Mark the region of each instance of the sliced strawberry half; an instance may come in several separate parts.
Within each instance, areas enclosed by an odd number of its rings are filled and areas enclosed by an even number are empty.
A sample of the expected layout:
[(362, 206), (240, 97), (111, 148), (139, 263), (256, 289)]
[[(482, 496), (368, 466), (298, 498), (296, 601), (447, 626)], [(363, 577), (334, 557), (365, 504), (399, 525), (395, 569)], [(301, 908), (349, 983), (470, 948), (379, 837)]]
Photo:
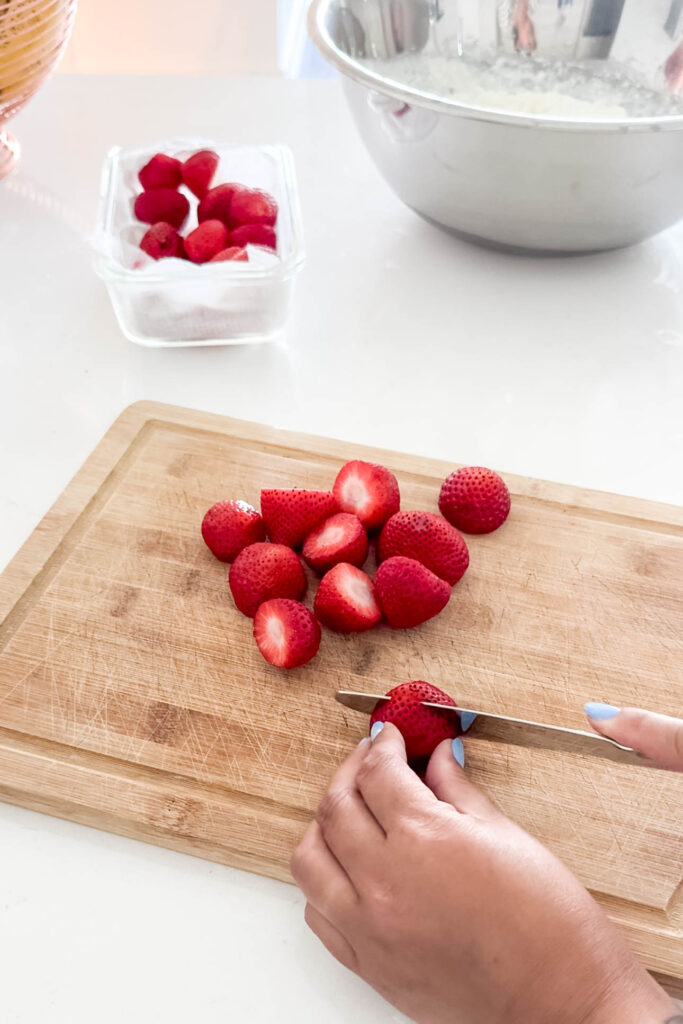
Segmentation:
[(396, 555), (381, 563), (377, 571), (375, 583), (380, 605), (388, 624), (394, 628), (411, 628), (419, 625), (438, 614), (448, 602), (451, 592), (450, 586), (415, 559)]
[(400, 508), (400, 495), (397, 479), (391, 471), (380, 465), (354, 460), (343, 466), (336, 478), (333, 488), (333, 493), (341, 510), (356, 515), (368, 530), (378, 529)]
[(345, 633), (365, 631), (376, 625), (381, 620), (381, 612), (372, 579), (360, 569), (348, 563), (340, 563), (334, 567), (324, 576), (319, 585), (314, 604), (315, 613), (323, 625), (337, 632)]
[(321, 640), (321, 631), (319, 623), (309, 610), (300, 602), (287, 599), (274, 599), (261, 604), (254, 618), (253, 634), (258, 647), (265, 660), (275, 667), (289, 669), (300, 667), (312, 660), (318, 652)]
[(319, 572), (325, 572), (342, 561), (357, 566), (362, 565), (367, 555), (368, 543), (366, 531), (357, 516), (347, 513), (339, 513), (330, 517), (319, 527), (307, 536), (303, 544), (302, 553), (304, 559), (310, 567)]
[(299, 489), (264, 489), (261, 493), (261, 509), (268, 533), (273, 542), (295, 548), (301, 543), (305, 536), (339, 510), (334, 497), (330, 492)]

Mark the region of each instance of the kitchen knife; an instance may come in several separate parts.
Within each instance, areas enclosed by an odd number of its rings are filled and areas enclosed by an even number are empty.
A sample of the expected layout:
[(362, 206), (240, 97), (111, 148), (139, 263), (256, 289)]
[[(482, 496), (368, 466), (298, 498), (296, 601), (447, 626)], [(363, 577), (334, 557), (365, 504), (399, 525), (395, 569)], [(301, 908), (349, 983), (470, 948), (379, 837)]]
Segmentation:
[[(435, 703), (424, 701), (424, 706), (476, 717), (467, 735), (492, 741), (529, 748), (551, 750), (599, 757), (621, 763), (650, 768), (661, 768), (661, 766), (628, 747), (594, 733), (504, 716), (473, 709)], [(346, 691), (338, 691), (335, 698), (338, 702), (356, 711), (371, 714), (379, 704), (388, 701), (389, 697)]]

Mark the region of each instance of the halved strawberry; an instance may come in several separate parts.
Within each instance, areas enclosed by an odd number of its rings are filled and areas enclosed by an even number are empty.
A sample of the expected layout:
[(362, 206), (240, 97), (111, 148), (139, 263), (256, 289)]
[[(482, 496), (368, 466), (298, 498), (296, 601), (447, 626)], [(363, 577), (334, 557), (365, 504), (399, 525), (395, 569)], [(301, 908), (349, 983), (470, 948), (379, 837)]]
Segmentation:
[(341, 511), (355, 514), (368, 530), (378, 529), (400, 508), (400, 496), (398, 483), (395, 475), (383, 466), (355, 460), (342, 467), (334, 483), (333, 492)]
[(302, 565), (297, 555), (289, 548), (283, 545), (264, 543), (254, 543), (244, 549), (238, 554), (229, 571), (229, 584), (237, 609), (249, 617), (253, 617), (261, 604), (273, 598), (289, 598), (297, 600), (305, 595), (307, 587), (307, 579)]
[(230, 233), (230, 245), (243, 247), (249, 244), (265, 247), (270, 249), (276, 252), (277, 246), (277, 238), (275, 230), (270, 226), (262, 224), (246, 224), (234, 228)]
[(138, 178), (144, 190), (163, 188), (177, 189), (181, 182), (181, 162), (177, 159), (162, 153), (157, 153), (138, 171)]
[(380, 605), (388, 624), (394, 628), (410, 628), (419, 625), (438, 614), (448, 602), (451, 592), (450, 586), (415, 559), (397, 556), (390, 558), (379, 566), (376, 576), (375, 585)]
[(404, 739), (409, 763), (428, 758), (441, 741), (457, 737), (462, 732), (459, 714), (423, 706), (424, 701), (455, 706), (455, 701), (440, 689), (422, 680), (400, 684), (387, 692), (388, 701), (380, 703), (372, 714), (370, 720), (370, 730), (377, 721), (393, 723), (400, 731)]
[(197, 213), (198, 223), (211, 219), (218, 219), (228, 226), (229, 220), (229, 211), (233, 193), (239, 186), (233, 183), (222, 183), (208, 190), (198, 204)]
[(331, 492), (298, 489), (264, 489), (261, 493), (261, 511), (266, 524), (268, 534), (273, 542), (295, 548), (300, 544), (304, 537), (337, 511), (337, 504)]
[(358, 567), (363, 564), (367, 555), (368, 543), (366, 531), (359, 519), (354, 515), (346, 513), (338, 513), (325, 520), (322, 525), (310, 533), (305, 539), (302, 550), (302, 555), (307, 564), (316, 571), (324, 573), (340, 562), (347, 562)]
[(404, 556), (416, 559), (441, 578), (453, 586), (463, 576), (469, 564), (469, 554), (466, 542), (460, 533), (439, 514), (422, 511), (399, 511), (388, 520), (380, 535), (378, 546), (379, 559), (383, 561), (393, 556)]
[(273, 227), (277, 221), (278, 208), (277, 203), (273, 196), (261, 190), (248, 188), (242, 185), (235, 185), (230, 203), (229, 214), (229, 227), (233, 229), (246, 224), (262, 224)]
[(509, 490), (501, 477), (492, 470), (482, 467), (463, 467), (448, 476), (442, 486), (439, 498), (439, 508), (442, 514), (451, 524), (467, 533), (476, 534), (484, 534), (492, 532), (504, 523), (509, 513), (511, 503)]
[(273, 599), (261, 604), (256, 613), (254, 620), (253, 634), (259, 649), (265, 660), (275, 667), (289, 669), (300, 667), (312, 660), (318, 652), (321, 640), (321, 631), (319, 623), (309, 610), (298, 601), (286, 599)]
[(314, 604), (314, 610), (322, 624), (332, 630), (343, 633), (365, 631), (377, 624), (381, 618), (381, 611), (377, 599), (373, 582), (370, 577), (357, 567), (347, 563), (340, 563), (335, 566), (324, 576), (319, 585)]
[(183, 182), (197, 198), (202, 199), (210, 187), (214, 175), (219, 163), (219, 156), (212, 150), (201, 150), (196, 152), (185, 161), (181, 167), (182, 178)]

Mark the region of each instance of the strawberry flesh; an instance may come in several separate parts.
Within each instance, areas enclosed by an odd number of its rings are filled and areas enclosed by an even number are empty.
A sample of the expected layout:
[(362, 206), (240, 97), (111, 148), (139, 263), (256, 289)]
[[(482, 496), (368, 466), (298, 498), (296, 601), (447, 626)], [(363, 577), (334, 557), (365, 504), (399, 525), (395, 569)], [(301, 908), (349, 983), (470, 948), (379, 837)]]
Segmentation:
[(367, 555), (368, 543), (366, 531), (359, 519), (354, 515), (346, 513), (339, 513), (332, 516), (306, 537), (302, 550), (303, 558), (312, 569), (324, 573), (340, 562), (346, 562), (356, 566), (362, 565)]
[(199, 199), (203, 199), (209, 188), (219, 163), (219, 156), (212, 150), (200, 150), (188, 158), (181, 166), (182, 179), (187, 188)]
[(439, 498), (439, 508), (443, 516), (454, 526), (467, 533), (476, 534), (486, 534), (492, 532), (502, 525), (508, 517), (511, 502), (508, 488), (500, 476), (492, 470), (482, 467), (463, 467), (448, 476), (442, 486)]
[(290, 548), (283, 545), (258, 542), (246, 547), (237, 555), (229, 570), (229, 584), (235, 604), (240, 612), (252, 618), (261, 604), (273, 598), (289, 598), (297, 600), (303, 597), (307, 588), (307, 579), (302, 565), (297, 555)]
[(265, 541), (266, 536), (265, 525), (261, 516), (252, 506), (241, 500), (217, 502), (207, 511), (202, 522), (201, 530), (204, 541), (215, 557), (224, 562), (232, 562), (243, 549), (252, 544)]
[(329, 492), (298, 489), (264, 489), (261, 493), (261, 510), (269, 536), (273, 542), (295, 548), (301, 543), (305, 536), (317, 527), (326, 519), (338, 511), (337, 505), (333, 495)]
[(418, 626), (439, 613), (447, 605), (451, 592), (450, 586), (415, 559), (399, 556), (389, 558), (379, 566), (376, 576), (375, 584), (379, 602), (386, 620), (391, 627), (403, 629)]
[(398, 685), (386, 693), (389, 700), (378, 705), (370, 719), (370, 730), (376, 722), (390, 722), (398, 728), (404, 739), (408, 761), (415, 766), (424, 767), (424, 760), (428, 759), (441, 741), (457, 737), (462, 731), (458, 714), (423, 706), (424, 701), (455, 706), (455, 701), (440, 689), (424, 681), (419, 680)]
[(383, 466), (355, 460), (342, 467), (334, 483), (333, 492), (341, 511), (355, 514), (369, 531), (382, 526), (400, 508), (400, 496), (398, 483), (394, 474)]
[(222, 250), (212, 257), (209, 262), (213, 262), (236, 261), (245, 262), (249, 260), (247, 249), (235, 246), (231, 246)]
[(261, 604), (255, 615), (253, 633), (258, 647), (265, 660), (272, 665), (279, 668), (290, 669), (301, 667), (314, 658), (319, 649), (321, 638), (321, 631), (319, 623), (309, 610), (297, 600), (273, 599)]
[(357, 567), (347, 563), (339, 563), (324, 576), (319, 585), (314, 604), (315, 613), (322, 624), (335, 632), (346, 633), (365, 631), (376, 625), (381, 620), (381, 610), (376, 596), (374, 584), (370, 577)]
[(439, 514), (420, 511), (399, 511), (388, 520), (380, 535), (378, 547), (380, 562), (397, 555), (416, 559), (438, 576), (453, 586), (457, 583), (468, 568), (469, 554), (466, 542), (459, 532)]

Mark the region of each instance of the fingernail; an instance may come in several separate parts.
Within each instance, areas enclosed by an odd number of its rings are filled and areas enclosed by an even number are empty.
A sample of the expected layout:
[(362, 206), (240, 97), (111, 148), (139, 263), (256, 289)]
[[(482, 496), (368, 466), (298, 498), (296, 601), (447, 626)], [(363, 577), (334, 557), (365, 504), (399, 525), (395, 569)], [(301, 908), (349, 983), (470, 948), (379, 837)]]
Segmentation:
[(599, 721), (611, 719), (619, 713), (621, 709), (615, 706), (609, 704), (598, 702), (589, 702), (584, 705), (585, 713), (592, 719)]
[(369, 741), (369, 737), (363, 737), (359, 742), (358, 746), (361, 746), (368, 743)]
[(384, 727), (384, 722), (380, 721), (376, 721), (372, 726), (370, 732), (370, 737), (373, 741), (377, 737)]
[(461, 738), (455, 738), (452, 742), (452, 753), (457, 763), (464, 769), (465, 764), (465, 754), (463, 744)]
[(473, 724), (477, 717), (476, 713), (470, 712), (462, 712), (460, 715), (461, 727), (463, 732), (466, 732)]

